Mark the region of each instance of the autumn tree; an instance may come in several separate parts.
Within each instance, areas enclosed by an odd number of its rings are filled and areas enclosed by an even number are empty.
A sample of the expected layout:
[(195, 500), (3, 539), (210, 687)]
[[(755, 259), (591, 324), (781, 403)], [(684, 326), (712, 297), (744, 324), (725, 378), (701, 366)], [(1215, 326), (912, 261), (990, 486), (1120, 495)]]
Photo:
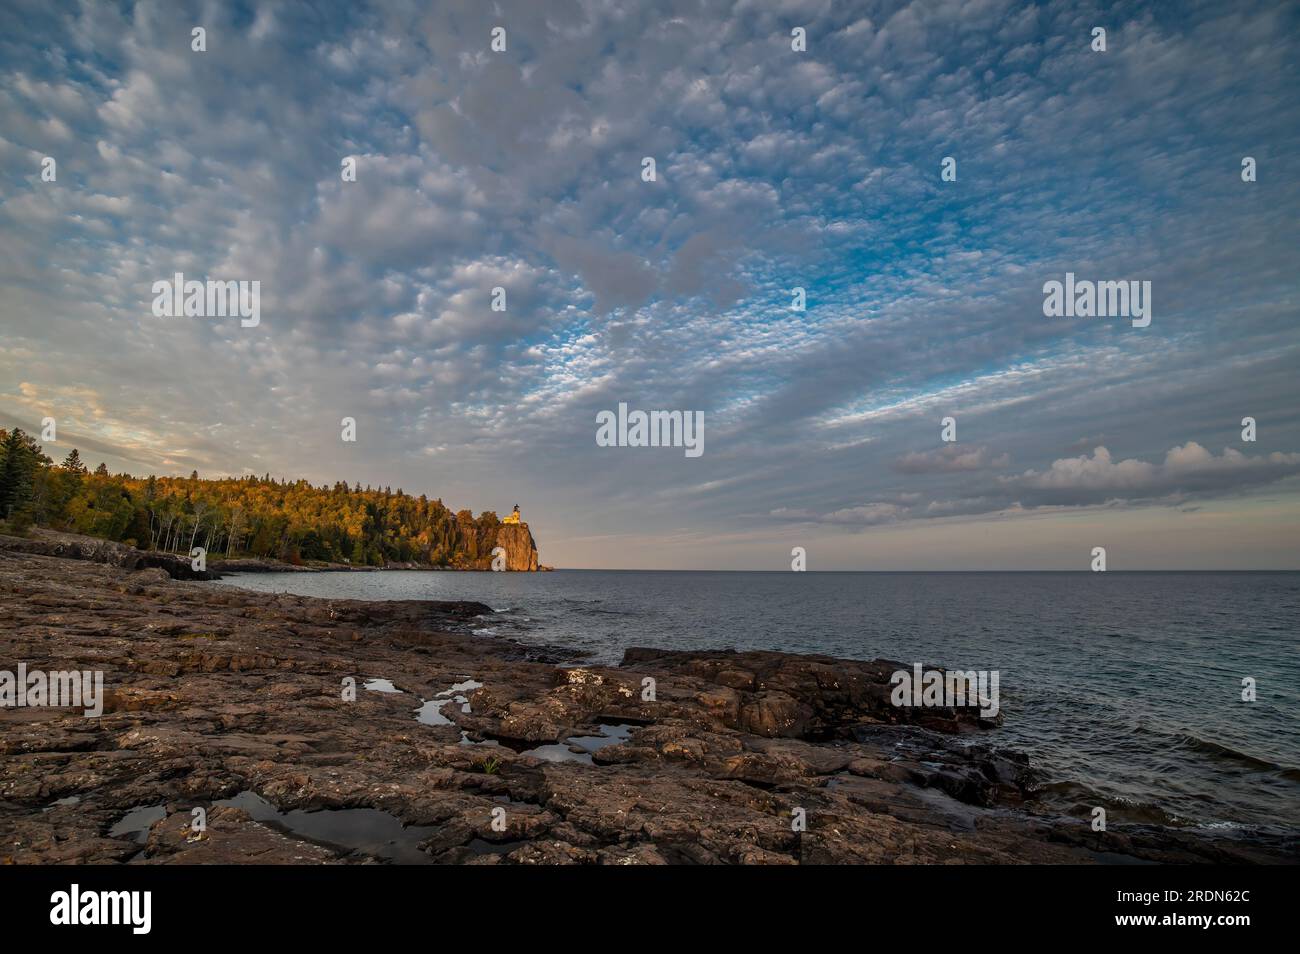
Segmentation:
[(295, 561), (344, 561), (362, 565), (382, 565), (388, 562), (418, 562), (426, 565), (487, 568), (500, 523), (495, 512), (452, 511), (439, 499), (413, 497), (387, 486), (364, 488), (341, 481), (317, 488), (305, 480), (282, 481), (268, 475), (209, 479), (148, 476), (110, 475), (105, 463), (89, 475), (75, 450), (56, 468), (27, 434), (0, 430), (0, 517), (11, 515), (23, 521), (129, 542), (138, 547), (184, 553), (201, 544), (210, 554), (247, 555)]

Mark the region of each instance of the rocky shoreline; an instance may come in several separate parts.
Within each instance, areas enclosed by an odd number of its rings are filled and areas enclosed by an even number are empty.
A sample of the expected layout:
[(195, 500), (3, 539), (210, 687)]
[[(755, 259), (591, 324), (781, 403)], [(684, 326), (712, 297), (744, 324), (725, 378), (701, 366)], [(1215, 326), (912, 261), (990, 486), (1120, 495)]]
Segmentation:
[[(1248, 843), (1189, 829), (1133, 825), (1095, 833), (1085, 822), (1029, 812), (1039, 782), (1026, 756), (979, 744), (980, 720), (974, 709), (897, 709), (888, 702), (888, 676), (899, 664), (783, 654), (629, 650), (620, 667), (556, 667), (574, 654), (470, 635), (469, 622), (492, 611), (478, 603), (364, 602), (257, 593), (184, 579), (189, 564), (138, 566), (133, 556), (104, 562), (0, 544), (0, 670), (102, 670), (106, 697), (101, 718), (50, 708), (0, 708), (0, 863), (607, 863), (1294, 863), (1295, 843)], [(207, 816), (201, 831), (192, 824), (199, 807)]]

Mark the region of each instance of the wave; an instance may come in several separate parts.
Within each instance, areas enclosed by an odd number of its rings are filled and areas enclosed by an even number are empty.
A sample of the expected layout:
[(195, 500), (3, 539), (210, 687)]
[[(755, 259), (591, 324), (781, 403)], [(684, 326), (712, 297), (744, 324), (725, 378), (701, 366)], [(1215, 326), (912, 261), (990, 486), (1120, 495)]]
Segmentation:
[(1178, 736), (1178, 742), (1185, 747), (1217, 757), (1226, 761), (1236, 762), (1265, 772), (1276, 773), (1289, 780), (1300, 781), (1300, 769), (1283, 766), (1269, 760), (1243, 752), (1225, 745), (1187, 733)]
[(1034, 792), (1043, 806), (1075, 817), (1090, 819), (1094, 807), (1104, 807), (1113, 822), (1162, 825), (1172, 827), (1182, 827), (1191, 824), (1189, 820), (1168, 811), (1156, 804), (1115, 795), (1106, 795), (1087, 785), (1076, 781), (1056, 781), (1035, 786)]
[(1186, 730), (1168, 731), (1151, 727), (1143, 722), (1132, 726), (1133, 732), (1156, 736), (1168, 741), (1171, 745), (1210, 756), (1214, 759), (1256, 770), (1262, 773), (1274, 774), (1290, 781), (1300, 782), (1300, 768), (1283, 765), (1266, 758), (1236, 749), (1226, 744), (1203, 738)]

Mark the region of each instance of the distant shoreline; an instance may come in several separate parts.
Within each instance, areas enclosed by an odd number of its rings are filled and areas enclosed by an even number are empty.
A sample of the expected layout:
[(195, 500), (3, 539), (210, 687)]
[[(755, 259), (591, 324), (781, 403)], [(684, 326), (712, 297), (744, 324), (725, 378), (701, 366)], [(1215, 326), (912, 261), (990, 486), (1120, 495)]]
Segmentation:
[[(313, 563), (298, 565), (281, 561), (236, 558), (231, 560), (216, 560), (208, 562), (209, 571), (220, 576), (242, 574), (284, 573), (295, 572), (315, 573), (320, 572), (471, 572), (484, 573), (499, 572), (487, 568), (425, 565), (417, 564), (393, 564), (381, 566), (356, 566), (347, 564)], [(538, 572), (549, 572), (555, 568), (547, 566), (538, 566)]]
[(81, 560), (132, 569), (160, 568), (176, 579), (211, 580), (226, 574), (258, 574), (300, 572), (366, 572), (392, 570), (476, 572), (524, 572), (552, 571), (552, 567), (536, 564), (533, 569), (524, 570), (506, 565), (502, 571), (494, 571), (488, 567), (440, 566), (415, 563), (390, 563), (383, 566), (358, 566), (349, 564), (308, 561), (298, 564), (267, 558), (238, 557), (229, 559), (217, 558), (205, 560), (201, 569), (196, 569), (190, 558), (170, 551), (143, 550), (108, 539), (39, 528), (24, 536), (0, 535), (0, 550)]
[[(339, 565), (297, 565), (267, 561), (255, 561), (268, 564), (259, 568), (232, 566), (245, 561), (234, 560), (210, 563), (212, 569), (231, 574), (244, 573), (309, 572), (389, 572), (398, 571), (491, 573), (488, 568), (413, 565), (409, 566), (390, 565), (378, 567)], [(800, 571), (813, 575), (1007, 575), (1095, 575), (1089, 570), (1004, 569), (1000, 570), (818, 570)], [(693, 569), (539, 566), (538, 572), (648, 573), (706, 574), (711, 573), (790, 575), (791, 570), (698, 568)], [(1108, 570), (1106, 575), (1177, 574), (1298, 574), (1300, 568), (1290, 569), (1164, 569)]]

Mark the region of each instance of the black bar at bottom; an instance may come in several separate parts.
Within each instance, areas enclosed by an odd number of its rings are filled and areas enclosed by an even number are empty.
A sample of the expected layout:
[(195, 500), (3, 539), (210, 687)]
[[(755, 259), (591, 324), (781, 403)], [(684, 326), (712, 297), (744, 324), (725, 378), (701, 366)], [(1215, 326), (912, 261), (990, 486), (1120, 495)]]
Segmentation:
[[(810, 945), (847, 932), (875, 942), (895, 938), (917, 945), (949, 945), (960, 936), (973, 943), (991, 928), (1054, 930), (1072, 939), (1100, 934), (1187, 938), (1192, 933), (1228, 942), (1258, 928), (1282, 929), (1288, 921), (1281, 911), (1295, 872), (1286, 868), (1125, 867), (1052, 867), (666, 868), (629, 869), (492, 867), (414, 868), (375, 865), (298, 868), (192, 866), (0, 867), (0, 911), (8, 941), (35, 934), (70, 940), (119, 937), (128, 943), (285, 939), (294, 942), (395, 941), (409, 930), (436, 941), (498, 946), (504, 935), (538, 937), (556, 931), (579, 931), (595, 938), (672, 942), (683, 937), (764, 938), (781, 925), (806, 934)], [(70, 921), (73, 887), (88, 918), (120, 912), (117, 925), (52, 924), (51, 913)], [(149, 933), (141, 933), (144, 896), (102, 899), (98, 892), (147, 892)]]

